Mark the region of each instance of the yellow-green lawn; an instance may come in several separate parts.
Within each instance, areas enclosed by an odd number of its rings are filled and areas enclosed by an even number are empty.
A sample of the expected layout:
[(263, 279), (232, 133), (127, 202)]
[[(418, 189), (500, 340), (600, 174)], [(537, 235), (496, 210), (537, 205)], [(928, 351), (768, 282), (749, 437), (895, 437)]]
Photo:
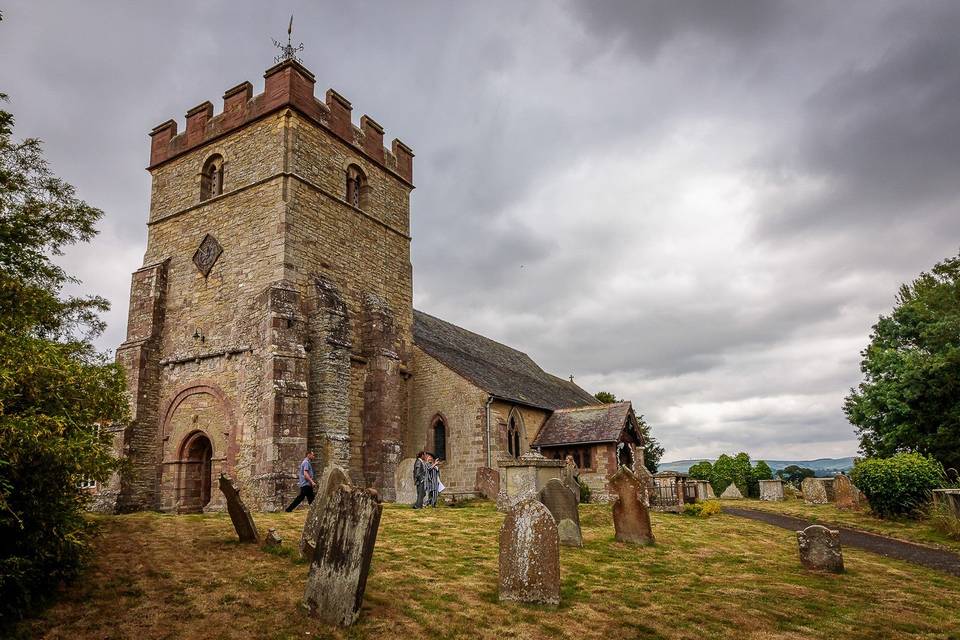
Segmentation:
[(669, 514), (652, 515), (657, 546), (640, 549), (615, 542), (609, 505), (582, 505), (584, 549), (561, 548), (561, 605), (558, 609), (497, 602), (497, 536), (502, 517), (486, 502), (461, 507), (419, 511), (392, 505), (385, 506), (360, 620), (349, 631), (331, 630), (306, 617), (299, 606), (308, 565), (295, 560), (294, 550), (306, 512), (256, 515), (261, 533), (275, 527), (284, 538), (284, 551), (278, 554), (239, 544), (226, 514), (179, 516), (148, 513), (98, 518), (102, 526), (95, 564), (41, 616), (18, 627), (21, 637), (86, 639), (113, 638), (341, 638), (785, 638), (960, 638), (960, 579), (855, 549), (845, 549), (846, 574), (822, 575), (800, 569), (794, 533), (757, 522), (724, 515), (706, 519)]

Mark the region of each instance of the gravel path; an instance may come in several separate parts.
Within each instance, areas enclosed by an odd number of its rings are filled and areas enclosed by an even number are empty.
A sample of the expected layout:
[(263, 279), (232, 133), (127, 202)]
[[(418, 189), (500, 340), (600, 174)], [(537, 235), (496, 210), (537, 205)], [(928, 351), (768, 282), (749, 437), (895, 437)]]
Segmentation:
[[(880, 535), (829, 525), (828, 526), (839, 529), (841, 544), (866, 550), (888, 557), (909, 562), (960, 577), (960, 555), (952, 552), (903, 541)], [(802, 529), (812, 524), (823, 524), (794, 517), (759, 510), (723, 506), (722, 511), (727, 514), (756, 520), (794, 531)]]

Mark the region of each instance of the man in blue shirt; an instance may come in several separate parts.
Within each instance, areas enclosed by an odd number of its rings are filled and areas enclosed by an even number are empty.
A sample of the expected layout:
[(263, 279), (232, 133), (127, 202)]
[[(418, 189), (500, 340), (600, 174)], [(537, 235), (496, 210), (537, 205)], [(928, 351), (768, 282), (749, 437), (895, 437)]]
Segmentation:
[(313, 451), (309, 451), (299, 466), (298, 473), (298, 485), (300, 488), (300, 492), (294, 500), (286, 509), (287, 512), (291, 512), (306, 498), (310, 505), (314, 498), (315, 476), (312, 465), (315, 455)]

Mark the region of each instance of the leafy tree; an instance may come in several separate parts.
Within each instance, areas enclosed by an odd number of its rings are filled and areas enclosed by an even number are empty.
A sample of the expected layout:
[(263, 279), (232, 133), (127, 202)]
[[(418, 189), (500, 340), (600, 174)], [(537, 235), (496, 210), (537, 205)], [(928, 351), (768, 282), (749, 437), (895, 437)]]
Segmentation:
[(710, 481), (712, 471), (712, 464), (708, 461), (701, 461), (691, 466), (688, 471), (688, 475), (693, 479)]
[(605, 391), (598, 391), (594, 396), (598, 401), (604, 404), (609, 404), (617, 402), (615, 395), (609, 392)]
[(757, 480), (769, 480), (773, 478), (773, 473), (771, 468), (765, 461), (761, 460), (756, 462), (753, 468), (753, 477)]
[(720, 496), (725, 489), (734, 481), (736, 474), (736, 466), (733, 458), (726, 454), (722, 454), (712, 466), (710, 478), (710, 482), (716, 495)]
[(796, 465), (789, 465), (783, 469), (777, 471), (777, 475), (780, 479), (793, 485), (798, 488), (801, 486), (803, 479), (810, 477), (815, 477), (815, 472), (814, 470)]
[(114, 466), (107, 433), (101, 434), (98, 425), (127, 418), (123, 371), (95, 352), (89, 340), (104, 328), (97, 314), (107, 308), (107, 301), (98, 297), (61, 297), (62, 286), (75, 280), (50, 259), (68, 245), (90, 239), (95, 234), (94, 225), (103, 213), (78, 199), (72, 186), (53, 176), (42, 154), (40, 141), (30, 138), (18, 143), (12, 139), (13, 115), (0, 109), (0, 541), (0, 622), (11, 623), (42, 602), (58, 583), (75, 575), (88, 549), (90, 527), (83, 514), (86, 493), (77, 486), (82, 479), (105, 481)]
[(900, 452), (915, 452), (933, 456), (947, 467), (960, 467), (960, 320), (960, 255), (942, 261), (910, 283), (900, 287), (893, 312), (888, 316), (881, 316), (872, 329), (869, 346), (861, 352), (864, 381), (845, 398), (844, 410), (850, 422), (857, 427), (862, 452), (869, 457), (888, 457)]
[[(652, 474), (656, 473), (659, 462), (664, 452), (664, 448), (659, 443), (652, 435), (650, 426), (645, 421), (643, 415), (638, 415), (637, 420), (640, 432), (645, 444), (643, 448), (644, 458), (644, 464), (647, 470)], [(593, 395), (600, 402), (606, 404), (617, 402), (623, 400), (617, 400), (614, 394), (606, 391), (600, 391)]]
[(941, 485), (945, 479), (944, 469), (937, 460), (914, 453), (901, 453), (885, 459), (875, 458), (858, 461), (851, 473), (851, 478), (855, 485), (866, 494), (871, 510), (881, 517), (886, 517), (903, 515), (910, 516), (918, 515), (929, 504), (931, 491)]

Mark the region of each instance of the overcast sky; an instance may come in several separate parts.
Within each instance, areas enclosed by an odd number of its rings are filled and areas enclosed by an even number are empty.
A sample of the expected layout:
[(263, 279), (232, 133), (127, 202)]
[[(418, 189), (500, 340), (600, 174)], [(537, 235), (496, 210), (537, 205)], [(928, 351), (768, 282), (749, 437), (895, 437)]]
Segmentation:
[(18, 137), (40, 137), (55, 172), (76, 186), (81, 197), (106, 211), (95, 243), (71, 251), (62, 261), (84, 281), (83, 291), (102, 294), (114, 303), (100, 347), (113, 350), (124, 338), (131, 272), (142, 264), (149, 202), (148, 133), (152, 127), (193, 107), (208, 99), (220, 110), (223, 90), (250, 79), (258, 94), (292, 11), (295, 42), (304, 41), (303, 62), (317, 75), (317, 93), (331, 86), (353, 102), (356, 121), (365, 112), (415, 150), (412, 254), (417, 308), (525, 351), (550, 372), (633, 401), (667, 450), (664, 460), (746, 451), (755, 457), (808, 458), (854, 455), (857, 438), (841, 411), (843, 397), (859, 380), (859, 354), (878, 315), (892, 308), (897, 287), (960, 248), (960, 2), (719, 1), (477, 2), (39, 2), (7, 2), (0, 28), (0, 90), (9, 94)]

